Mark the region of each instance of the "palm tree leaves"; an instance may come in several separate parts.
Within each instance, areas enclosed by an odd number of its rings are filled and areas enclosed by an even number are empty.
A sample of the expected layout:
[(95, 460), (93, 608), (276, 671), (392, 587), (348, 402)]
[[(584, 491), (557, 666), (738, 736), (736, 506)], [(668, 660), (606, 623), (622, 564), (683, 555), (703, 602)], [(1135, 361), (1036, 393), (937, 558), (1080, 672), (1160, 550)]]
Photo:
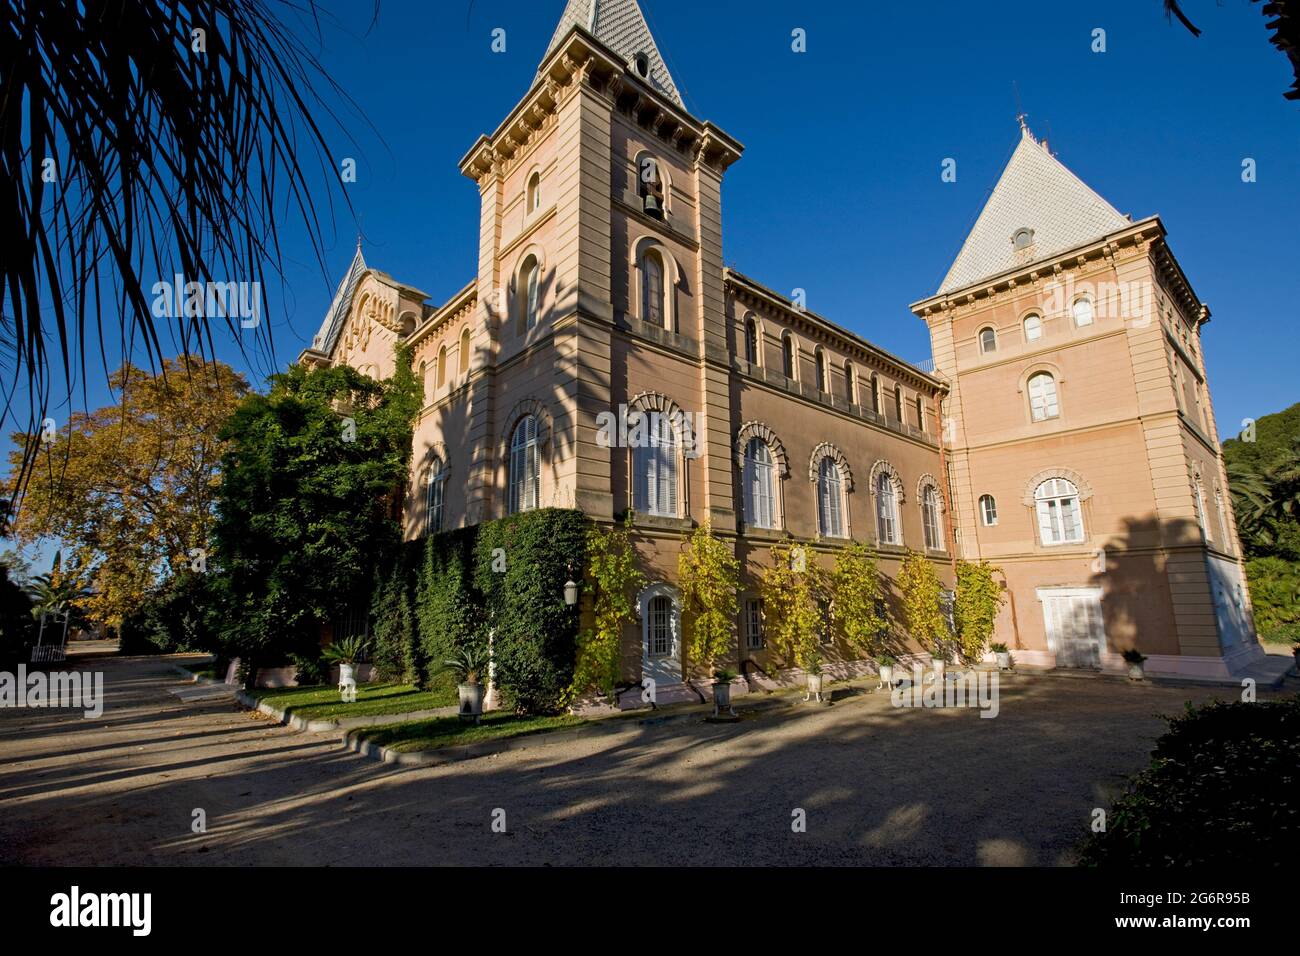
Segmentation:
[(1278, 460), (1267, 466), (1248, 461), (1230, 461), (1226, 466), (1230, 490), (1241, 535), (1248, 550), (1254, 552), (1266, 551), (1278, 542), (1279, 526), (1297, 523), (1300, 519), (1300, 438), (1295, 445)]
[[(315, 255), (323, 261), (311, 158), (319, 162), (323, 182), (337, 182), (321, 118), (339, 119), (315, 88), (345, 97), (281, 17), (300, 16), (320, 27), (314, 0), (41, 0), (0, 0), (0, 227), (5, 254), (0, 264), (0, 369), (26, 384), (31, 398), (29, 433), (36, 432), (60, 377), (70, 397), (75, 371), (85, 378), (87, 355), (98, 349), (106, 369), (118, 365), (106, 353), (120, 348), (124, 360), (141, 348), (151, 363), (161, 363), (166, 333), (182, 353), (210, 354), (214, 329), (269, 352), (271, 337), (268, 322), (241, 331), (237, 316), (160, 309), (154, 284), (173, 281), (249, 283), (264, 306), (264, 270), (279, 271), (281, 219), (291, 216), (305, 224)], [(24, 455), (24, 480), (37, 442), (31, 433)], [(11, 391), (0, 414), (2, 428), (13, 408)]]

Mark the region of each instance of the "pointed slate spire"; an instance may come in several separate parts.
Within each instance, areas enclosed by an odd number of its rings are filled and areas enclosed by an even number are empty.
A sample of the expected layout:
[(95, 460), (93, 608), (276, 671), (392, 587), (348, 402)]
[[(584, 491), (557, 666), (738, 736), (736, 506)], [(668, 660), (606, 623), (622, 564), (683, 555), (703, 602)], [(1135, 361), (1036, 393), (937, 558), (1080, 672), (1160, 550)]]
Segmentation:
[[(1020, 141), (938, 291), (944, 293), (960, 289), (1019, 266), (1046, 259), (1128, 227), (1130, 222), (1054, 157), (1044, 144), (1037, 141), (1021, 116), (1021, 128)], [(1021, 245), (1016, 242), (1017, 232), (1022, 234)], [(1026, 237), (1022, 230), (1032, 230)]]
[(543, 62), (574, 26), (581, 26), (626, 61), (635, 73), (638, 53), (645, 56), (647, 82), (677, 105), (685, 108), (675, 83), (659, 51), (637, 0), (569, 0), (543, 58)]
[(328, 354), (332, 352), (347, 316), (354, 291), (361, 278), (367, 270), (361, 247), (361, 239), (358, 235), (356, 251), (348, 270), (337, 288), (335, 295), (318, 332), (313, 341), (312, 349)]

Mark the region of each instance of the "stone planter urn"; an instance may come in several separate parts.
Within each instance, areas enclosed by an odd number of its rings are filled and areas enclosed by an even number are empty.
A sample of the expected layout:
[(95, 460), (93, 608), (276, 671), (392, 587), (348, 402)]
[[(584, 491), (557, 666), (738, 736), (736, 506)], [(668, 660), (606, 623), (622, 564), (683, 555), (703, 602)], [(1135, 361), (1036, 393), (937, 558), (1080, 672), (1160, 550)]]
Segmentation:
[(1010, 667), (1010, 652), (995, 652), (996, 661), (998, 668), (1004, 670)]
[(941, 684), (944, 679), (944, 671), (946, 662), (943, 659), (935, 658), (932, 661), (935, 682)]
[(340, 663), (339, 668), (339, 681), (340, 685), (350, 683), (355, 683), (355, 665), (346, 663)]
[(1140, 681), (1144, 679), (1144, 666), (1142, 662), (1129, 662), (1127, 665), (1129, 679), (1135, 681)]
[(472, 720), (476, 725), (480, 722), (483, 711), (484, 693), (484, 686), (479, 683), (463, 683), (458, 685), (459, 705), (459, 715), (462, 721)]
[(718, 681), (713, 684), (714, 716), (718, 715), (724, 711), (729, 714), (734, 714), (731, 702), (731, 681)]
[(894, 669), (892, 665), (880, 665), (878, 669), (880, 685), (883, 686), (888, 685), (892, 687), (893, 681), (893, 671)]
[(819, 673), (817, 674), (810, 673), (806, 675), (807, 685), (807, 692), (804, 700), (807, 701), (814, 699), (818, 702), (822, 702), (823, 679), (823, 675)]

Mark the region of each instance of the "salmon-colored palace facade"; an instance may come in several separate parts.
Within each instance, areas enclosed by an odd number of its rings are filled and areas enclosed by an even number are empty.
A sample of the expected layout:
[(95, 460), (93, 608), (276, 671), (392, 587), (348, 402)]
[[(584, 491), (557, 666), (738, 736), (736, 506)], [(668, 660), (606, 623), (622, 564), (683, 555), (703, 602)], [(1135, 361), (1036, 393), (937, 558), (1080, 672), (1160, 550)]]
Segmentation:
[[(724, 131), (688, 113), (635, 0), (570, 0), (529, 92), (491, 135), (479, 137), (459, 165), (481, 190), (478, 272), (449, 303), (432, 308), (422, 292), (366, 265), (359, 250), (305, 362), (348, 363), (377, 376), (392, 374), (395, 344), (409, 342), (426, 388), (405, 512), (409, 538), (537, 507), (575, 507), (604, 523), (634, 512), (634, 537), (648, 582), (624, 642), (626, 676), (655, 676), (661, 699), (685, 678), (706, 677), (684, 660), (675, 566), (683, 532), (706, 520), (735, 547), (745, 579), (734, 666), (769, 668), (757, 585), (771, 544), (791, 534), (826, 561), (849, 538), (871, 543), (891, 581), (906, 548), (925, 553), (950, 585), (956, 558), (985, 559), (1001, 568), (1008, 594), (995, 634), (1023, 664), (1121, 670), (1120, 651), (1134, 646), (1149, 656), (1148, 673), (1211, 677), (1235, 675), (1260, 657), (1207, 382), (1200, 330), (1210, 317), (1172, 254), (1161, 219), (1123, 216), (1070, 172), (1027, 129), (940, 289), (910, 306), (932, 337), (933, 371), (910, 365), (731, 268), (722, 259), (721, 184), (744, 147)], [(627, 422), (670, 421), (665, 441), (640, 442), (604, 425), (621, 414)], [(848, 649), (834, 644), (826, 655), (849, 670)]]

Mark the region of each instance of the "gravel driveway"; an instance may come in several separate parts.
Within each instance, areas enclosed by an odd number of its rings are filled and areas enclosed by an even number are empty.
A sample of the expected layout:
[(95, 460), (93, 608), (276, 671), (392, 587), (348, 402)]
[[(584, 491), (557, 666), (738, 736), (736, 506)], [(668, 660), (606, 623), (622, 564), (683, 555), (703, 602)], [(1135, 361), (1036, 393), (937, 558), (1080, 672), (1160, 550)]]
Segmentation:
[[(144, 659), (82, 661), (105, 672), (107, 702), (99, 720), (68, 711), (0, 709), (0, 862), (31, 864), (347, 865), (352, 864), (903, 864), (1010, 865), (1067, 863), (1093, 807), (1107, 805), (1126, 775), (1142, 767), (1163, 722), (1156, 716), (1231, 690), (1134, 686), (1095, 679), (1018, 677), (1003, 683), (999, 717), (981, 720), (975, 711), (898, 710), (880, 693), (791, 714), (771, 713), (733, 725), (678, 723), (577, 740), (436, 768), (398, 770), (342, 750), (336, 738), (290, 731), (225, 702), (181, 703), (166, 692), (182, 684), (166, 661)], [(206, 813), (207, 833), (190, 830), (196, 808)], [(792, 832), (794, 810), (806, 812), (806, 832)], [(492, 832), (493, 813), (504, 809), (506, 833)]]

